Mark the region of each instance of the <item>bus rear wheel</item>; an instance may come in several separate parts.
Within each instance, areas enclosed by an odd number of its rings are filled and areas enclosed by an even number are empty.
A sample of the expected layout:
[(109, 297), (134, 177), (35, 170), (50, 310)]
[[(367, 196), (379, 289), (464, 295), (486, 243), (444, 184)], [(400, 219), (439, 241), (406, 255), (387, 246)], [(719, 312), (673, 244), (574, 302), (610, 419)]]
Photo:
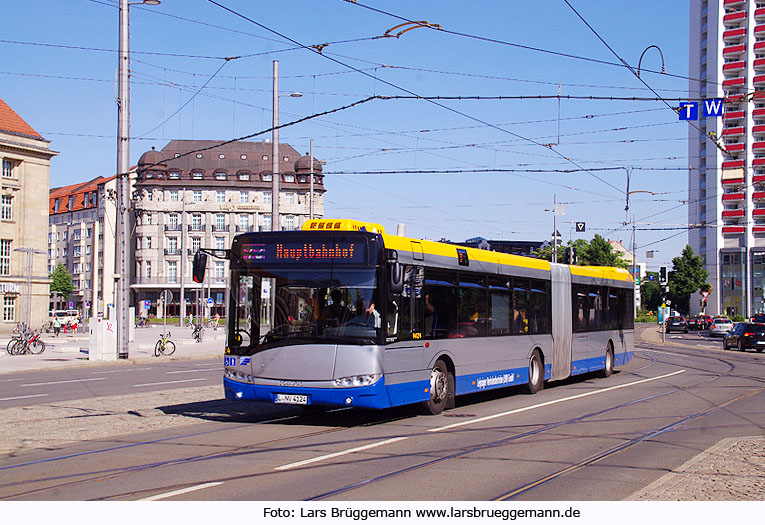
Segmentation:
[(538, 350), (535, 349), (529, 359), (529, 377), (524, 389), (529, 394), (534, 394), (543, 388), (544, 380), (544, 368), (541, 356)]
[(450, 395), (450, 386), (453, 385), (448, 369), (444, 361), (438, 359), (432, 369), (430, 377), (429, 399), (423, 402), (421, 406), (422, 410), (425, 414), (436, 415), (441, 413), (447, 405)]

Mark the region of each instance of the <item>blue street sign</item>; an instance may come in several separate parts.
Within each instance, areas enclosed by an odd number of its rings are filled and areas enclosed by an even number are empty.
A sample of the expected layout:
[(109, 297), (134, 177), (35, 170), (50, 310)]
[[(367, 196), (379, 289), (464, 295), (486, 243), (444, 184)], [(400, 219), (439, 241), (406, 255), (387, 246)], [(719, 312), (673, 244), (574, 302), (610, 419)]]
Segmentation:
[(699, 102), (680, 102), (679, 120), (698, 120), (699, 116)]
[(649, 280), (653, 281), (654, 279), (655, 281), (655, 276), (653, 275), (649, 275)]
[(149, 300), (145, 300), (144, 302), (144, 306), (147, 310), (148, 309), (151, 307), (151, 301)]
[(723, 98), (715, 98), (713, 99), (706, 99), (703, 101), (704, 105), (704, 117), (713, 117), (722, 116), (723, 112)]
[(210, 298), (207, 299), (207, 303), (209, 306), (213, 306), (214, 304), (214, 299), (210, 297)]

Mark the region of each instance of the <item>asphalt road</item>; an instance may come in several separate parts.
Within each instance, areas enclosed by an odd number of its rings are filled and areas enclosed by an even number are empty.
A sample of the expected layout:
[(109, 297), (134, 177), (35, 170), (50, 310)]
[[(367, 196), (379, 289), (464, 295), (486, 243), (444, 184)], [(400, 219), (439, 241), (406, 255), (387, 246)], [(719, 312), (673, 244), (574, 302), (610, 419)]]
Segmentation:
[[(586, 376), (551, 384), (534, 396), (522, 395), (514, 388), (461, 398), (457, 407), (438, 416), (420, 416), (405, 408), (380, 412), (345, 409), (319, 413), (303, 412), (300, 408), (265, 405), (238, 405), (215, 397), (194, 401), (188, 398), (163, 406), (156, 425), (137, 432), (103, 433), (100, 438), (55, 444), (46, 448), (20, 449), (0, 458), (0, 500), (162, 500), (341, 501), (480, 500), (551, 501), (623, 500), (726, 437), (762, 436), (765, 425), (765, 353), (722, 351), (721, 342), (693, 333), (669, 337), (670, 345), (638, 345), (635, 359), (608, 378)], [(93, 391), (113, 381), (117, 393), (138, 388), (136, 384), (161, 383), (173, 372), (186, 379), (211, 377), (219, 383), (221, 375), (212, 370), (195, 375), (191, 371), (200, 361), (173, 365), (187, 368), (188, 376), (181, 375), (182, 368), (141, 370), (113, 374), (120, 380), (90, 381), (76, 387)], [(172, 414), (183, 414), (185, 424), (168, 427), (162, 424)], [(102, 401), (125, 405), (125, 394), (117, 394)], [(45, 403), (3, 411), (42, 410)], [(135, 417), (152, 418), (148, 411)]]

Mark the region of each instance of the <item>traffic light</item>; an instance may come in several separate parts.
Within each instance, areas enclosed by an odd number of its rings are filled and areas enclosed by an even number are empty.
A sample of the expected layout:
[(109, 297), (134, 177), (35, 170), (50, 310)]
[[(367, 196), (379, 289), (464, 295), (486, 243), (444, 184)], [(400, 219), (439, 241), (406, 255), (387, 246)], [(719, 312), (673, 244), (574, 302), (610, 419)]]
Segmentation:
[(193, 277), (193, 281), (197, 283), (203, 283), (206, 269), (207, 255), (201, 251), (197, 251), (194, 256), (193, 261), (192, 273)]
[(567, 247), (565, 250), (565, 259), (567, 264), (572, 265), (576, 264), (577, 260), (576, 255), (576, 248), (572, 247)]
[(659, 270), (659, 283), (663, 285), (667, 284), (667, 267), (665, 266), (661, 266)]

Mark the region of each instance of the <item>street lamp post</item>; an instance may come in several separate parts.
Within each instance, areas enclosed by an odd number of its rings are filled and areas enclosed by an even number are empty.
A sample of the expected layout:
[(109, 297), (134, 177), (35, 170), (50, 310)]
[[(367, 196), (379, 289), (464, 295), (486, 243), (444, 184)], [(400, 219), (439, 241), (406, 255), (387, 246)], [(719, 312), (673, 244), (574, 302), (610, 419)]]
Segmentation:
[(129, 306), (128, 293), (130, 284), (129, 279), (128, 247), (129, 229), (129, 122), (129, 6), (138, 4), (155, 5), (161, 4), (160, 0), (146, 0), (131, 3), (126, 0), (119, 0), (118, 86), (117, 167), (118, 191), (117, 196), (117, 222), (116, 233), (118, 254), (116, 260), (115, 276), (117, 296), (115, 300), (117, 320), (117, 352), (120, 359), (128, 358), (128, 310)]

